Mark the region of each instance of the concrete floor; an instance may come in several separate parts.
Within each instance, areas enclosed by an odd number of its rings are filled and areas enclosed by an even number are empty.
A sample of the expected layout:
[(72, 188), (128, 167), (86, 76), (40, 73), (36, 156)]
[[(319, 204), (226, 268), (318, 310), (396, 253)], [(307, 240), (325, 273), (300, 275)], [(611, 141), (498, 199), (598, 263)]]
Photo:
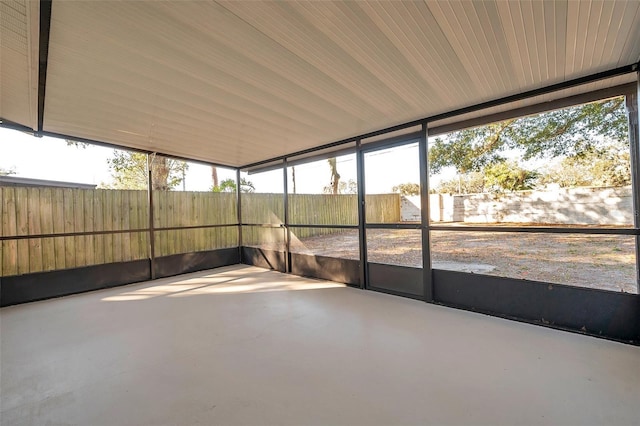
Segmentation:
[(417, 301), (344, 287), (338, 284), (296, 277), (241, 265), (59, 299), (6, 308), (0, 310), (0, 370), (1, 424), (6, 425), (143, 425), (322, 424), (326, 425), (471, 424), (636, 425), (640, 423), (640, 348), (423, 303)]

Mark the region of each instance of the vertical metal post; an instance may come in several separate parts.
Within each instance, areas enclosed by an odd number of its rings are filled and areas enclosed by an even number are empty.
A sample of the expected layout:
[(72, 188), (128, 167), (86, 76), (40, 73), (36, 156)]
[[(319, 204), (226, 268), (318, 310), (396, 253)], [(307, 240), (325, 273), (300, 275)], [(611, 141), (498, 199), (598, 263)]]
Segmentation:
[(155, 241), (154, 218), (154, 209), (153, 186), (153, 177), (152, 172), (154, 159), (156, 154), (147, 154), (148, 172), (148, 212), (149, 225), (148, 223), (149, 231), (149, 250), (150, 272), (152, 281), (156, 277), (155, 268)]
[(291, 271), (290, 237), (289, 221), (288, 212), (289, 214), (288, 204), (288, 185), (287, 160), (286, 157), (283, 161), (283, 181), (284, 179), (283, 191), (284, 222), (285, 251), (285, 272), (290, 273)]
[(359, 239), (360, 261), (360, 288), (364, 289), (368, 289), (367, 276), (367, 252), (366, 229), (365, 225), (366, 221), (365, 189), (364, 166), (364, 155), (361, 146), (361, 140), (357, 140), (356, 145), (357, 184), (358, 194), (358, 223)]
[[(630, 154), (630, 159), (632, 183), (632, 187), (634, 227), (636, 231), (640, 228), (640, 128), (639, 124), (640, 118), (640, 112), (638, 106), (638, 100), (640, 96), (640, 72), (639, 72), (635, 92), (631, 93), (626, 96), (626, 104), (628, 116), (629, 128)], [(636, 234), (635, 239), (636, 261), (636, 286), (640, 291), (640, 236)]]
[(241, 195), (241, 173), (240, 169), (236, 169), (236, 199), (237, 207), (238, 239), (238, 246), (240, 263), (243, 264), (242, 249), (243, 242), (242, 227), (242, 218)]
[(428, 132), (427, 123), (423, 122), (419, 144), (419, 160), (420, 182), (421, 206), (421, 221), (422, 243), (423, 282), (424, 290), (424, 300), (427, 302), (433, 302), (433, 278), (431, 260), (430, 233), (430, 210), (428, 180), (429, 171), (428, 158)]

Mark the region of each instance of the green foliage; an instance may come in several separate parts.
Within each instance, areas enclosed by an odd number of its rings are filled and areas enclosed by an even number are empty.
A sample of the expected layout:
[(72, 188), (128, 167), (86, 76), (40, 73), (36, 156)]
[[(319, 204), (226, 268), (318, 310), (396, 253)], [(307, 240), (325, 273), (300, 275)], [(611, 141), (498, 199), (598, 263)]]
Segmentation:
[(623, 96), (612, 99), (504, 121), (470, 129), (465, 129), (451, 134), (444, 138), (437, 138), (429, 150), (430, 171), (436, 174), (446, 167), (453, 166), (461, 175), (473, 171), (478, 172), (491, 165), (505, 161), (504, 154), (510, 150), (520, 151), (523, 160), (546, 158), (553, 158), (561, 156), (574, 157), (582, 157), (597, 149), (602, 140), (606, 140), (618, 146), (626, 146), (628, 137), (628, 126)]
[(505, 160), (500, 154), (506, 147), (506, 141), (503, 135), (506, 129), (515, 121), (511, 120), (470, 129), (462, 130), (454, 133), (446, 139), (436, 138), (435, 143), (429, 147), (429, 165), (431, 173), (438, 174), (444, 167), (453, 166), (461, 174), (466, 174), (470, 172), (478, 172), (488, 165)]
[[(237, 185), (235, 179), (226, 179), (221, 181), (219, 185), (212, 188), (212, 192), (236, 192)], [(252, 182), (247, 180), (246, 178), (241, 178), (240, 182), (241, 192), (244, 193), (251, 193), (255, 192), (255, 188)]]
[(550, 168), (541, 178), (541, 183), (546, 185), (555, 184), (561, 187), (566, 188), (585, 186), (600, 187), (615, 187), (631, 185), (630, 155), (628, 150), (610, 146), (601, 150), (588, 153), (581, 157), (567, 157), (559, 164)]
[(416, 195), (420, 195), (420, 185), (416, 183), (403, 183), (393, 187), (391, 191), (399, 193), (402, 195), (409, 195), (407, 196)]
[[(113, 158), (107, 160), (113, 179), (113, 184), (106, 186), (113, 189), (134, 189), (143, 190), (147, 189), (148, 177), (148, 156), (142, 153), (114, 150)], [(152, 190), (170, 190), (182, 183), (184, 173), (188, 168), (188, 164), (183, 161), (175, 160), (165, 157), (155, 155), (152, 161)]]
[(86, 149), (89, 145), (88, 143), (84, 142), (80, 142), (75, 140), (65, 139), (67, 146), (72, 146), (77, 148)]
[(484, 193), (484, 175), (480, 172), (471, 172), (446, 181), (441, 182), (432, 192), (437, 193), (459, 194)]
[(337, 190), (333, 184), (327, 185), (323, 188), (323, 193), (328, 194), (357, 194), (357, 182), (350, 178), (348, 182), (342, 181), (338, 182)]
[(487, 167), (484, 172), (484, 178), (485, 186), (493, 192), (529, 190), (535, 188), (535, 183), (539, 176), (539, 173), (522, 168), (516, 162), (510, 161), (504, 161)]

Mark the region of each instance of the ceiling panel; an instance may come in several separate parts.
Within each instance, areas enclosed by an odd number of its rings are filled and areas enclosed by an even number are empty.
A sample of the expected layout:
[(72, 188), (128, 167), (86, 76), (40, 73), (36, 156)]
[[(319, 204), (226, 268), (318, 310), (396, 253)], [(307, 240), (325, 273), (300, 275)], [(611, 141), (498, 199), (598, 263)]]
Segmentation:
[[(564, 104), (563, 100), (570, 101), (575, 105), (578, 95), (589, 94), (596, 98), (582, 103), (608, 98), (623, 94), (629, 90), (629, 86), (633, 86), (637, 79), (635, 74), (631, 73), (615, 77), (601, 80), (578, 86), (568, 88), (549, 93), (543, 94), (496, 106), (432, 121), (429, 124), (429, 128), (450, 128), (460, 129), (479, 126), (495, 119), (493, 116), (512, 111), (517, 112), (528, 109), (536, 111), (527, 114), (543, 112), (561, 108)], [(506, 117), (498, 120), (506, 120)], [(483, 118), (490, 117), (490, 119)]]
[(38, 62), (39, 4), (25, 0), (6, 1), (2, 0), (0, 4), (0, 117), (33, 129), (37, 129)]
[[(53, 2), (44, 122), (44, 130), (233, 166), (246, 165), (410, 121), (634, 63), (640, 59), (640, 1), (497, 1), (325, 2), (260, 1), (180, 2), (125, 1)], [(6, 53), (3, 41), (1, 118), (10, 119), (7, 112), (33, 103), (19, 78), (28, 51)], [(3, 40), (15, 25), (14, 19), (25, 29), (27, 12), (15, 18), (2, 17)], [(608, 81), (571, 89), (571, 93), (618, 83)], [(523, 102), (549, 101), (564, 93)], [(10, 74), (19, 84), (4, 84)]]

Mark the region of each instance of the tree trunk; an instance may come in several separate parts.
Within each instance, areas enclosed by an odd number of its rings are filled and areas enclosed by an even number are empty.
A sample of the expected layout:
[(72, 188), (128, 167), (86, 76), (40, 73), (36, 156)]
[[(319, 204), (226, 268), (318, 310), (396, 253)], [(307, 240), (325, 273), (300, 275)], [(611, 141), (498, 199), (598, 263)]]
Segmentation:
[(218, 176), (217, 167), (213, 166), (211, 166), (211, 173), (213, 184), (213, 188), (217, 188), (219, 185), (219, 180)]
[(154, 190), (169, 191), (168, 179), (170, 172), (169, 161), (166, 157), (155, 155), (152, 161), (152, 189)]
[(292, 172), (292, 179), (293, 193), (296, 194), (296, 179), (295, 170), (295, 166), (294, 166), (291, 168)]
[(328, 161), (330, 166), (331, 172), (331, 180), (332, 194), (338, 194), (339, 192), (339, 188), (340, 176), (337, 170), (336, 158), (335, 157), (333, 158), (329, 158)]

